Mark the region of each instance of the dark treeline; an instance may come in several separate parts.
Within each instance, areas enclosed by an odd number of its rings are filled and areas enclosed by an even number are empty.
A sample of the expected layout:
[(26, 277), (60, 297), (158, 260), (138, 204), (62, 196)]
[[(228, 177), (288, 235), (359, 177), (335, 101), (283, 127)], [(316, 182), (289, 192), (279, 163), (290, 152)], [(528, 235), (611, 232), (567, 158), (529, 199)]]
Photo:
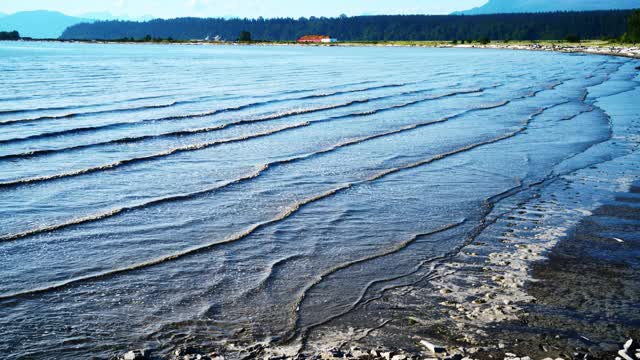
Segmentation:
[(628, 31), (622, 37), (620, 41), (630, 43), (640, 43), (640, 10), (636, 10), (631, 16), (628, 21)]
[(251, 33), (253, 39), (272, 41), (291, 41), (308, 34), (325, 34), (346, 41), (443, 40), (462, 40), (487, 38), (497, 40), (548, 40), (563, 39), (570, 35), (576, 35), (583, 39), (618, 38), (627, 31), (627, 21), (632, 11), (613, 10), (606, 11), (541, 13), (531, 14), (507, 14), (464, 16), (395, 15), (391, 16), (368, 16), (328, 18), (227, 19), (180, 18), (168, 20), (157, 19), (147, 22), (105, 21), (88, 24), (80, 24), (69, 27), (62, 36), (63, 39), (108, 40), (128, 38), (141, 39), (148, 35), (154, 38), (172, 38), (178, 40), (201, 39), (218, 36), (225, 40), (236, 40), (241, 32), (245, 31)]
[(19, 32), (15, 31), (7, 32), (1, 31), (0, 34), (0, 40), (18, 40), (20, 39), (20, 35)]

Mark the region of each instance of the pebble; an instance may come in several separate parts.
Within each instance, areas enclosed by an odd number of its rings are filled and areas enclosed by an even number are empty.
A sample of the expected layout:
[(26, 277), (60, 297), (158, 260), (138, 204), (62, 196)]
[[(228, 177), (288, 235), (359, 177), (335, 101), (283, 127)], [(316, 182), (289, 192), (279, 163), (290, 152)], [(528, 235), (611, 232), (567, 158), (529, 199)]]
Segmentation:
[[(414, 354), (408, 353), (402, 350), (394, 351), (380, 347), (369, 351), (355, 346), (347, 350), (336, 348), (325, 351), (310, 358), (332, 360), (342, 359), (401, 360), (415, 360), (419, 358)], [(460, 354), (473, 354), (478, 352), (477, 348), (464, 349), (464, 348), (450, 349), (448, 354), (446, 348), (434, 344), (426, 340), (420, 340), (420, 344), (441, 360), (477, 360), (470, 356), (464, 356)], [(206, 355), (198, 349), (187, 347), (181, 347), (174, 351), (172, 360), (225, 360), (222, 356), (212, 353)], [(633, 339), (629, 339), (618, 352), (616, 360), (640, 360), (640, 347)], [(133, 350), (112, 359), (123, 360), (149, 360), (148, 350)], [(250, 354), (246, 358), (256, 358), (266, 350), (261, 344), (246, 349), (242, 352)], [(519, 357), (515, 353), (506, 352), (504, 360), (533, 360), (528, 356)], [(263, 359), (278, 360), (289, 359), (285, 356), (271, 357), (267, 355)], [(587, 358), (586, 354), (575, 353), (574, 358)], [(498, 343), (497, 347), (502, 350), (507, 346), (503, 343)], [(546, 352), (550, 349), (540, 344), (541, 349)], [(551, 356), (541, 360), (554, 360)], [(565, 360), (562, 358), (556, 358), (555, 360)]]
[(442, 353), (446, 352), (444, 348), (431, 343), (425, 340), (421, 340), (420, 343), (422, 345), (425, 347), (434, 354)]
[(130, 351), (124, 354), (122, 358), (124, 360), (143, 360), (147, 359), (147, 355), (145, 350), (136, 350), (134, 351)]
[(367, 357), (369, 354), (365, 351), (361, 349), (356, 347), (352, 347), (351, 350), (351, 354), (354, 358), (358, 359), (360, 358)]
[[(633, 348), (637, 347), (634, 343), (633, 339), (629, 339), (624, 345), (622, 350), (618, 351), (618, 355), (622, 358), (620, 359), (629, 360), (634, 360), (629, 353), (630, 351), (634, 350)], [(637, 353), (636, 356), (637, 358)]]
[(630, 350), (633, 345), (634, 344), (633, 339), (630, 339), (624, 344), (623, 349), (626, 353), (627, 352)]
[(621, 349), (618, 353), (622, 359), (627, 360), (635, 360), (630, 356), (628, 355), (626, 351), (622, 350)]

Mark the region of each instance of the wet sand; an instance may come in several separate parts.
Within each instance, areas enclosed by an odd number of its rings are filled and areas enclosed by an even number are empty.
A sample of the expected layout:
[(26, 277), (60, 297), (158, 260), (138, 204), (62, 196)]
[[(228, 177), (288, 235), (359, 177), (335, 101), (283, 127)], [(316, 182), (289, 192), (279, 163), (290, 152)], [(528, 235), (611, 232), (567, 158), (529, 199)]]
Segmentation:
[[(592, 216), (585, 218), (571, 234), (557, 245), (549, 255), (549, 260), (536, 264), (533, 269), (533, 278), (537, 281), (529, 283), (528, 292), (538, 300), (527, 309), (528, 315), (522, 318), (526, 325), (523, 329), (540, 335), (540, 349), (547, 348), (551, 355), (573, 357), (574, 353), (562, 354), (573, 350), (581, 354), (590, 354), (592, 358), (616, 358), (621, 339), (640, 339), (640, 312), (637, 307), (640, 293), (640, 184), (635, 184), (629, 193), (616, 196), (615, 200), (598, 208)], [(541, 356), (545, 352), (537, 351)]]
[[(577, 359), (615, 359), (627, 339), (640, 339), (640, 313), (637, 308), (640, 297), (640, 188), (637, 183), (628, 193), (621, 193), (612, 201), (601, 206), (582, 221), (548, 253), (548, 259), (536, 263), (531, 270), (532, 280), (526, 283), (526, 291), (532, 298), (530, 304), (523, 307), (516, 320), (507, 322), (487, 331), (488, 338), (500, 339), (502, 345), (511, 353), (536, 359), (550, 358)], [(503, 358), (504, 353), (497, 349), (478, 352), (476, 358)], [(629, 356), (635, 357), (634, 351), (630, 351)]]

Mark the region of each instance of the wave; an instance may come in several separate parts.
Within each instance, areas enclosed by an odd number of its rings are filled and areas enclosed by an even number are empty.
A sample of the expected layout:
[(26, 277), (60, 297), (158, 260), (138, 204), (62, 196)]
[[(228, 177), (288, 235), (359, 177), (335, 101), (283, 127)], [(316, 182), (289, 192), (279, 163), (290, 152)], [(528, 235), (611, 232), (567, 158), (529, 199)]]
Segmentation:
[[(104, 103), (81, 105), (74, 105), (50, 107), (46, 107), (26, 109), (0, 110), (0, 115), (23, 114), (35, 113), (45, 111), (75, 110), (80, 109), (113, 105), (124, 103), (146, 100), (155, 100), (170, 97), (170, 95), (157, 95), (153, 96), (147, 96), (118, 100)], [(316, 91), (316, 89), (299, 89), (295, 90), (291, 90), (281, 91), (273, 94), (260, 96), (258, 97), (268, 97), (276, 95), (287, 95), (299, 93)], [(329, 87), (326, 89), (343, 88), (346, 86), (353, 86), (370, 84), (376, 81), (368, 80), (337, 85)], [(213, 95), (205, 95), (193, 99), (177, 101), (177, 103), (192, 103), (204, 100), (217, 98), (219, 96)], [(30, 97), (17, 97), (13, 98), (6, 98), (0, 99), (0, 102), (8, 101), (27, 100), (33, 99)], [(222, 98), (225, 100), (246, 98), (244, 96), (233, 96)]]
[[(209, 111), (200, 113), (170, 116), (153, 119), (147, 119), (136, 122), (125, 122), (109, 124), (102, 126), (89, 127), (83, 129), (91, 130), (106, 129), (118, 126), (123, 126), (138, 123), (166, 121), (206, 117), (228, 112), (234, 112), (267, 105), (291, 101), (296, 101), (330, 97), (339, 95), (372, 91), (389, 88), (402, 87), (407, 84), (389, 84), (351, 90), (346, 90), (329, 93), (321, 94), (308, 95), (296, 98), (286, 98), (274, 99), (256, 102)], [(165, 108), (192, 103), (196, 103), (200, 101), (211, 97), (207, 96), (192, 100), (175, 101), (167, 104), (149, 105), (134, 107), (101, 110), (85, 112), (77, 112), (60, 115), (52, 115), (33, 118), (19, 119), (0, 121), (0, 125), (9, 125), (13, 124), (38, 121), (66, 119), (97, 115), (123, 113)], [(38, 134), (33, 137), (29, 137), (13, 139), (15, 141), (22, 141), (38, 139)], [(54, 136), (64, 135), (68, 133), (60, 132), (54, 132), (50, 133), (44, 133)], [(55, 110), (56, 108), (43, 108), (39, 111), (51, 110)], [(308, 92), (311, 90), (301, 90), (295, 92)], [(19, 110), (5, 112), (7, 113), (20, 112)], [(5, 114), (0, 111), (0, 115)]]
[(245, 230), (222, 240), (191, 248), (166, 256), (133, 265), (86, 276), (79, 277), (41, 288), (5, 295), (0, 295), (0, 300), (22, 297), (61, 289), (79, 283), (98, 280), (133, 271), (140, 270), (204, 252), (219, 246), (239, 241), (266, 227), (280, 223), (298, 212), (304, 207), (313, 203), (320, 201), (358, 186), (375, 182), (394, 174), (424, 166), (465, 152), (513, 138), (526, 131), (533, 120), (549, 109), (561, 105), (557, 103), (540, 109), (528, 117), (518, 129), (503, 135), (471, 144), (415, 162), (383, 171), (359, 181), (347, 183), (324, 192), (293, 203), (290, 207), (272, 219), (256, 223)]
[(394, 174), (420, 167), (463, 153), (512, 138), (526, 131), (533, 120), (550, 108), (559, 104), (542, 108), (531, 115), (525, 120), (520, 128), (503, 135), (483, 141), (474, 143), (409, 164), (385, 170), (365, 179), (344, 184), (327, 191), (293, 203), (290, 207), (272, 219), (256, 223), (245, 230), (222, 240), (191, 248), (166, 256), (133, 265), (86, 276), (79, 277), (41, 288), (5, 295), (0, 295), (0, 300), (26, 296), (58, 290), (79, 283), (98, 280), (158, 265), (204, 252), (219, 246), (239, 241), (266, 227), (280, 223), (298, 212), (304, 207), (313, 203), (320, 201), (358, 186), (375, 182)]
[[(420, 89), (422, 90), (409, 91), (394, 95), (390, 95), (373, 98), (352, 101), (342, 104), (323, 106), (305, 109), (297, 109), (249, 119), (234, 121), (217, 126), (182, 130), (152, 135), (146, 135), (135, 137), (129, 137), (94, 143), (74, 146), (57, 149), (37, 150), (16, 154), (0, 155), (0, 160), (12, 160), (24, 158), (29, 158), (96, 147), (116, 144), (133, 143), (153, 139), (191, 135), (212, 132), (234, 126), (279, 119), (300, 115), (318, 112), (338, 109), (364, 103), (425, 92), (432, 90), (430, 89)], [(438, 99), (456, 95), (480, 92), (484, 90), (474, 90), (454, 92), (439, 96), (431, 97), (426, 99), (377, 110), (347, 115), (344, 117), (370, 115), (380, 112), (397, 109), (425, 101)], [(67, 130), (54, 133), (49, 133), (46, 137), (72, 134), (78, 131), (83, 132), (88, 129), (79, 128)], [(35, 135), (24, 139), (35, 139), (41, 135)], [(13, 142), (18, 139), (12, 139), (5, 142)], [(0, 144), (4, 143), (0, 139)]]
[[(78, 105), (61, 106), (53, 107), (47, 107), (28, 109), (0, 110), (0, 115), (21, 114), (25, 114), (46, 111), (65, 110), (80, 109), (94, 107), (113, 105), (130, 102), (146, 100), (155, 100), (168, 97), (168, 95), (159, 95), (157, 96), (149, 96), (141, 97), (119, 100), (107, 103), (100, 104)], [(24, 100), (28, 100), (30, 98), (25, 97)]]
[[(25, 158), (55, 153), (111, 144), (132, 142), (164, 136), (172, 136), (189, 135), (220, 130), (232, 126), (274, 120), (304, 114), (347, 107), (357, 104), (361, 104), (376, 100), (389, 98), (385, 96), (372, 99), (354, 100), (346, 103), (316, 108), (298, 110), (251, 119), (242, 120), (214, 127), (179, 131), (161, 135), (152, 135), (135, 138), (125, 138), (96, 144), (80, 145), (60, 150), (38, 150), (26, 153), (0, 156), (1, 160)], [(176, 148), (152, 155), (118, 161), (108, 164), (65, 173), (22, 179), (0, 183), (0, 188), (8, 188), (88, 174), (103, 170), (112, 170), (127, 165), (160, 158), (183, 152), (201, 150), (220, 144), (218, 140), (213, 142), (192, 145)], [(386, 111), (395, 110), (425, 102), (458, 95), (483, 92), (485, 89), (474, 89), (472, 90), (462, 90), (412, 101), (388, 107), (365, 112), (361, 112), (332, 117), (324, 119), (311, 121), (315, 123), (371, 115)], [(244, 136), (243, 140), (253, 139), (253, 136)], [(269, 135), (279, 132), (273, 130)]]
[[(312, 158), (335, 151), (339, 149), (364, 143), (368, 141), (399, 134), (417, 129), (442, 123), (463, 116), (472, 112), (493, 109), (505, 106), (511, 102), (507, 100), (496, 104), (484, 106), (467, 110), (433, 121), (428, 121), (410, 125), (397, 129), (354, 139), (336, 144), (321, 150), (314, 152), (268, 163), (260, 166), (258, 171), (254, 173), (220, 185), (187, 194), (183, 194), (159, 198), (136, 205), (109, 210), (107, 212), (77, 219), (67, 222), (31, 230), (16, 234), (8, 235), (0, 237), (0, 242), (14, 241), (23, 238), (35, 235), (54, 231), (82, 224), (98, 221), (121, 214), (125, 212), (144, 208), (165, 203), (191, 199), (201, 196), (210, 194), (223, 189), (231, 185), (256, 178), (264, 173), (268, 170), (281, 165), (288, 164)], [(303, 127), (311, 123), (299, 123), (297, 127)]]
[[(37, 150), (16, 154), (0, 155), (0, 160), (10, 160), (55, 154), (72, 151), (116, 144), (128, 144), (153, 139), (193, 135), (212, 132), (228, 128), (232, 126), (282, 119), (289, 117), (317, 112), (331, 110), (368, 102), (368, 99), (351, 101), (346, 103), (313, 108), (294, 110), (260, 117), (227, 123), (216, 126), (176, 131), (166, 133), (133, 137), (128, 137), (101, 142), (81, 145), (57, 149)], [(63, 135), (75, 133), (77, 131), (72, 129), (67, 131), (62, 131)]]
[(293, 254), (280, 259), (270, 264), (267, 270), (266, 275), (259, 283), (252, 287), (248, 288), (242, 292), (239, 297), (246, 297), (263, 289), (267, 288), (270, 282), (273, 278), (274, 273), (275, 273), (277, 268), (289, 262), (297, 260), (302, 259), (309, 256), (308, 254)]
[(110, 170), (124, 166), (143, 162), (165, 157), (184, 152), (200, 150), (224, 144), (239, 142), (266, 136), (280, 132), (310, 125), (310, 122), (303, 122), (266, 131), (238, 137), (203, 143), (189, 145), (168, 150), (150, 155), (122, 160), (107, 164), (95, 167), (82, 169), (70, 172), (37, 177), (29, 178), (8, 182), (0, 183), (0, 188), (8, 188), (38, 183), (48, 181), (85, 175), (101, 171)]
[[(53, 154), (58, 152), (62, 152), (112, 144), (123, 143), (129, 143), (156, 138), (188, 135), (214, 131), (225, 126), (202, 128), (165, 133), (161, 134), (136, 137), (130, 137), (102, 142), (58, 149), (44, 150), (36, 150), (29, 152), (18, 154), (12, 154), (0, 156), (0, 160), (15, 159)], [(291, 116), (336, 109), (362, 103), (427, 92), (434, 89), (430, 88), (403, 92), (399, 94), (395, 94), (360, 100), (351, 101), (343, 104), (323, 106), (309, 109), (293, 110), (283, 112), (251, 119), (237, 121), (226, 124), (229, 125), (236, 125), (262, 121), (279, 119)], [(41, 139), (102, 130), (147, 122), (167, 121), (190, 118), (195, 115), (181, 115), (156, 119), (149, 119), (131, 123), (122, 123), (110, 124), (99, 126), (71, 129), (33, 135), (21, 138), (16, 138), (4, 140), (0, 140), (0, 145)], [(198, 116), (209, 116), (214, 115), (217, 113), (243, 110), (239, 107), (233, 107), (206, 113), (199, 114)], [(374, 88), (391, 87), (395, 87), (399, 85), (387, 85)]]
[(71, 113), (60, 115), (52, 115), (42, 116), (35, 118), (17, 119), (0, 121), (0, 125), (10, 125), (20, 123), (33, 122), (38, 121), (77, 118), (94, 115), (111, 114), (133, 112), (155, 109), (169, 108), (180, 103), (177, 101), (163, 104), (145, 105), (132, 107), (111, 109), (92, 111), (89, 112)]
[[(448, 252), (442, 255), (423, 260), (414, 267), (412, 271), (404, 274), (383, 279), (379, 279), (369, 282), (361, 292), (359, 297), (350, 305), (348, 309), (338, 314), (329, 317), (319, 322), (300, 328), (299, 323), (299, 317), (296, 318), (296, 326), (289, 336), (289, 340), (294, 337), (300, 329), (304, 349), (307, 334), (310, 330), (343, 316), (353, 311), (358, 305), (365, 305), (374, 300), (381, 298), (386, 291), (396, 288), (414, 285), (430, 277), (433, 272), (433, 269), (425, 275), (410, 283), (389, 286), (381, 289), (378, 295), (365, 301), (365, 296), (374, 285), (386, 282), (395, 281), (416, 274), (419, 270), (427, 264), (448, 259), (456, 255), (465, 247), (472, 243), (479, 234), (490, 225), (497, 221), (501, 215), (495, 217), (491, 219), (487, 218), (493, 210), (496, 204), (503, 200), (523, 191), (534, 187), (543, 185), (553, 179), (557, 179), (560, 176), (551, 174), (543, 179), (525, 185), (522, 181), (518, 181), (518, 184), (502, 192), (492, 196), (485, 200), (483, 205), (484, 211), (478, 226), (469, 235), (463, 244)], [(515, 136), (525, 130), (533, 119), (543, 113), (547, 110), (567, 103), (567, 101), (548, 106), (537, 111), (529, 117), (522, 128), (516, 131), (518, 134), (509, 134)], [(295, 313), (298, 316), (298, 306)]]
[[(309, 292), (330, 276), (340, 271), (351, 267), (398, 253), (408, 247), (419, 239), (445, 232), (463, 225), (468, 219), (462, 219), (456, 222), (448, 224), (434, 230), (428, 232), (416, 234), (412, 236), (408, 239), (385, 251), (338, 265), (320, 274), (300, 292), (299, 296), (293, 307), (295, 309), (296, 317), (296, 328), (299, 328), (299, 315), (300, 309)], [(329, 321), (334, 319), (336, 317), (331, 317), (330, 319), (326, 319), (319, 323), (313, 324), (307, 327), (308, 328), (316, 327)]]
[[(116, 123), (90, 127), (76, 128), (27, 136), (22, 138), (16, 138), (4, 140), (0, 140), (0, 145), (3, 145), (42, 139), (74, 134), (88, 133), (103, 130), (138, 124), (146, 122), (154, 122), (176, 120), (197, 117), (203, 117), (217, 114), (223, 112), (239, 111), (243, 108), (240, 106), (237, 107), (229, 108), (196, 115), (185, 115), (166, 117), (159, 119), (148, 119), (132, 123)], [(307, 112), (323, 111), (352, 105), (357, 102), (352, 101), (343, 104), (324, 107), (316, 109), (311, 109)], [(268, 119), (278, 119), (277, 115), (273, 115)], [(300, 111), (295, 113), (296, 114), (306, 113)], [(27, 153), (26, 153), (26, 156), (34, 156)]]

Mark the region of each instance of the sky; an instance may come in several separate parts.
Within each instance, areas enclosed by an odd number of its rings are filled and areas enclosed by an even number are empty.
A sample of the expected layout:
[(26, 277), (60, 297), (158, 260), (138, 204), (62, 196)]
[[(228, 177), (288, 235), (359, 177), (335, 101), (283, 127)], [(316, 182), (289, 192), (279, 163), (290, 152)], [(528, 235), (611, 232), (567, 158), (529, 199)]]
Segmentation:
[(381, 14), (447, 14), (457, 10), (464, 10), (484, 4), (487, 0), (159, 0), (0, 0), (0, 13), (7, 13), (32, 10), (52, 10), (78, 16), (88, 13), (98, 13), (107, 12), (117, 16), (139, 17), (148, 16), (167, 18), (187, 16), (206, 17), (234, 16), (255, 18), (261, 16), (266, 17), (282, 17), (337, 16), (344, 13), (350, 16)]

